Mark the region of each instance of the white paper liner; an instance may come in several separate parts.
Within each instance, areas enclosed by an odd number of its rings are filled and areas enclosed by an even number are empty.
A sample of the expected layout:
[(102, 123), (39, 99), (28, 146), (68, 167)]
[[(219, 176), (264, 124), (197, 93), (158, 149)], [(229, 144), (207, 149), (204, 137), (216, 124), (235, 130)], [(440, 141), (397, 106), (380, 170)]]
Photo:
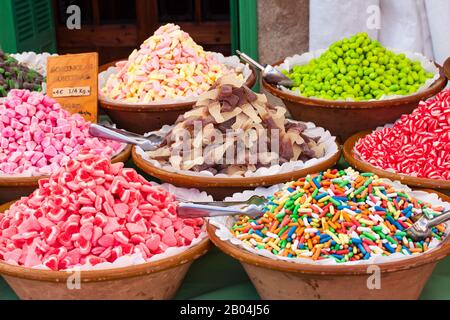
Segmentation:
[[(252, 75), (252, 71), (248, 65), (248, 64), (242, 64), (237, 56), (224, 57), (221, 53), (212, 53), (218, 61), (226, 66), (230, 69), (234, 69), (238, 74), (242, 74), (245, 82)], [(115, 100), (108, 97), (103, 93), (102, 88), (106, 85), (107, 81), (111, 75), (117, 73), (117, 68), (113, 66), (104, 71), (99, 73), (98, 80), (98, 88), (99, 96), (106, 101), (112, 103), (120, 103), (126, 105), (133, 105), (138, 106), (143, 104), (139, 102), (131, 102), (120, 100)], [(196, 102), (198, 99), (198, 97), (193, 97), (166, 99), (156, 101), (146, 102), (145, 105), (155, 105), (175, 103), (182, 102)]]
[(47, 73), (47, 63), (48, 57), (53, 56), (59, 56), (56, 54), (44, 53), (40, 53), (38, 54), (34, 52), (25, 52), (21, 53), (13, 54), (10, 55), (21, 63), (34, 70), (38, 72), (45, 77), (46, 77)]
[[(439, 69), (426, 57), (419, 53), (397, 49), (385, 48), (397, 54), (404, 53), (406, 57), (412, 61), (419, 61), (426, 72), (431, 72), (434, 76), (426, 81), (415, 93), (405, 96), (409, 96), (423, 91), (431, 86), (440, 76)], [(275, 68), (280, 71), (285, 70), (290, 70), (294, 66), (307, 64), (311, 60), (319, 57), (328, 49), (321, 49), (298, 55), (298, 54), (286, 58), (283, 63)], [(406, 97), (403, 95), (396, 95), (384, 95), (379, 99), (371, 99), (366, 101), (388, 100), (402, 97)], [(301, 90), (291, 90), (283, 86), (278, 86), (281, 90), (290, 94), (301, 95)], [(332, 100), (335, 101), (355, 101), (351, 98)], [(310, 97), (312, 98), (323, 99), (318, 97)]]
[[(126, 267), (150, 262), (154, 262), (177, 255), (197, 245), (207, 237), (206, 228), (206, 222), (200, 235), (192, 241), (190, 245), (181, 247), (170, 247), (165, 252), (153, 256), (146, 261), (140, 253), (136, 253), (120, 257), (113, 262), (105, 262), (93, 266), (89, 264), (75, 266), (69, 269), (59, 271), (82, 271), (99, 270), (112, 269)], [(183, 201), (213, 201), (213, 198), (205, 192), (201, 192), (196, 189), (179, 188), (169, 184), (162, 184), (160, 186), (177, 197), (178, 200)], [(32, 269), (47, 270), (51, 270), (44, 265), (33, 266)], [(158, 186), (157, 182), (151, 182), (153, 185)]]
[[(379, 169), (392, 173), (399, 174), (404, 176), (417, 177), (417, 174), (408, 174), (402, 173), (397, 171), (392, 168), (383, 168), (370, 163), (363, 158), (360, 153), (356, 148), (356, 142), (355, 145), (353, 149), (353, 152), (358, 156), (360, 160), (373, 167)], [(382, 130), (386, 128), (391, 128), (396, 124), (386, 124), (385, 126), (379, 127), (372, 131), (372, 133), (378, 131)], [(434, 179), (432, 180), (443, 181), (447, 181), (449, 180), (439, 179)], [(418, 177), (418, 178), (431, 179), (431, 178), (422, 177)]]
[[(307, 168), (323, 162), (329, 159), (338, 152), (338, 147), (335, 141), (336, 137), (332, 136), (330, 132), (320, 127), (316, 127), (312, 122), (302, 122), (308, 127), (304, 132), (307, 136), (314, 137), (320, 137), (319, 144), (324, 144), (325, 153), (323, 157), (315, 159), (314, 158), (304, 162), (300, 160), (288, 162), (281, 165), (275, 165), (268, 167), (259, 168), (255, 171), (249, 171), (245, 172), (244, 177), (259, 177), (291, 172), (297, 170)], [(152, 165), (167, 171), (188, 175), (221, 178), (232, 178), (243, 177), (240, 175), (214, 174), (208, 171), (204, 171), (196, 172), (188, 170), (179, 170), (174, 168), (168, 164), (163, 165), (158, 161), (149, 157), (141, 147), (136, 147), (136, 153)], [(162, 126), (162, 129), (154, 133), (164, 135), (169, 132), (172, 126)]]
[[(208, 219), (209, 223), (217, 227), (216, 234), (222, 241), (228, 241), (234, 245), (238, 246), (252, 253), (272, 259), (277, 260), (281, 260), (294, 263), (320, 265), (360, 265), (379, 264), (414, 258), (417, 254), (408, 256), (401, 253), (395, 253), (388, 256), (383, 256), (380, 254), (373, 254), (368, 260), (353, 261), (338, 263), (335, 259), (331, 258), (313, 261), (305, 258), (291, 258), (278, 256), (265, 249), (256, 249), (251, 247), (235, 237), (231, 232), (230, 229), (235, 220), (235, 217), (216, 217)], [(393, 186), (396, 190), (407, 192), (413, 197), (419, 200), (422, 200), (436, 206), (443, 206), (444, 210), (450, 210), (450, 203), (442, 201), (436, 194), (419, 191), (412, 191), (408, 186), (404, 185), (397, 181), (392, 181), (388, 179), (382, 179), (382, 181)], [(263, 196), (267, 197), (271, 195), (282, 188), (285, 184), (281, 184), (266, 188), (259, 187), (254, 190), (247, 190), (241, 193), (235, 193), (232, 197), (228, 197), (223, 201), (245, 201), (254, 195)], [(439, 247), (442, 242), (434, 239), (430, 243), (428, 253)], [(450, 222), (446, 222), (446, 228), (445, 237), (447, 237), (449, 232)]]

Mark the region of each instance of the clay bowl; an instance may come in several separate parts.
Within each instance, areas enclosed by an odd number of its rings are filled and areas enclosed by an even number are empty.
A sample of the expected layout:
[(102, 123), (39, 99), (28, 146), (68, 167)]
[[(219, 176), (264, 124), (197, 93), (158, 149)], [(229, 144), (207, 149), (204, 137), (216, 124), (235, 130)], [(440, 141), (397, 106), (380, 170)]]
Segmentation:
[(372, 172), (380, 177), (387, 178), (393, 181), (399, 181), (403, 184), (417, 188), (427, 188), (434, 189), (449, 196), (450, 196), (450, 181), (413, 177), (408, 175), (395, 173), (378, 168), (360, 159), (353, 151), (354, 147), (359, 139), (371, 133), (371, 129), (366, 131), (360, 132), (350, 137), (345, 143), (343, 147), (343, 155), (350, 165), (361, 171)]
[[(403, 114), (412, 112), (417, 106), (419, 102), (435, 95), (443, 89), (447, 85), (447, 80), (444, 75), (441, 67), (437, 65), (440, 70), (440, 78), (434, 82), (432, 86), (419, 93), (395, 99), (379, 101), (361, 102), (335, 101), (303, 97), (285, 92), (272, 85), (268, 84), (264, 79), (261, 80), (263, 87), (273, 95), (281, 99), (295, 120), (308, 121), (315, 123), (316, 125), (327, 129), (335, 136), (344, 141), (353, 134), (360, 131), (368, 129), (373, 129), (388, 123), (393, 123)], [(281, 61), (274, 65), (280, 65)]]
[(450, 57), (444, 62), (443, 67), (444, 73), (448, 80), (449, 78), (450, 80)]
[[(211, 246), (207, 238), (198, 244), (181, 253), (174, 256), (157, 261), (133, 266), (113, 269), (73, 272), (40, 270), (10, 265), (0, 261), (0, 273), (20, 299), (33, 300), (161, 300), (173, 298), (180, 286), (192, 262), (206, 253)], [(4, 212), (11, 204), (0, 206), (0, 212)], [(77, 284), (79, 278), (79, 289), (69, 289), (68, 287), (74, 288)]]
[[(171, 125), (175, 123), (179, 116), (192, 109), (196, 102), (197, 101), (167, 103), (161, 104), (149, 104), (131, 105), (115, 102), (108, 101), (99, 94), (99, 105), (118, 127), (129, 131), (141, 134), (153, 131), (158, 130), (165, 125)], [(245, 83), (249, 88), (253, 87), (257, 80), (256, 71), (253, 67), (251, 67), (252, 73)], [(116, 63), (112, 63), (100, 67), (100, 72), (107, 70), (110, 66), (114, 66)]]
[(222, 200), (226, 197), (238, 192), (245, 190), (254, 189), (257, 187), (270, 186), (289, 181), (295, 180), (308, 174), (325, 170), (334, 165), (340, 158), (340, 149), (338, 146), (338, 151), (330, 158), (316, 165), (307, 168), (285, 173), (267, 176), (259, 177), (220, 178), (181, 174), (167, 171), (154, 166), (146, 161), (136, 152), (135, 146), (132, 152), (132, 158), (137, 167), (138, 167), (146, 173), (162, 181), (179, 187), (190, 188), (195, 188), (204, 191), (213, 196), (215, 200)]
[[(38, 181), (46, 176), (37, 176), (35, 177), (0, 177), (0, 203), (4, 203), (12, 200), (17, 199), (23, 196), (27, 196), (33, 192), (34, 190), (38, 188)], [(131, 146), (127, 146), (126, 149), (112, 159), (112, 163), (119, 162), (125, 162), (129, 159), (131, 152)]]
[[(406, 299), (411, 300), (419, 298), (422, 290), (433, 271), (438, 261), (442, 260), (450, 254), (450, 240), (447, 238), (440, 248), (403, 261), (391, 262), (375, 265), (373, 269), (369, 268), (370, 264), (360, 265), (328, 265), (302, 264), (272, 259), (254, 254), (217, 237), (215, 233), (216, 227), (208, 224), (207, 230), (211, 241), (224, 253), (240, 261), (261, 298), (265, 300), (339, 300)], [(375, 270), (380, 272), (381, 289), (369, 289), (368, 284), (377, 283), (370, 280), (376, 276)], [(450, 197), (437, 193), (445, 201), (450, 202)], [(429, 192), (435, 191), (425, 190)]]

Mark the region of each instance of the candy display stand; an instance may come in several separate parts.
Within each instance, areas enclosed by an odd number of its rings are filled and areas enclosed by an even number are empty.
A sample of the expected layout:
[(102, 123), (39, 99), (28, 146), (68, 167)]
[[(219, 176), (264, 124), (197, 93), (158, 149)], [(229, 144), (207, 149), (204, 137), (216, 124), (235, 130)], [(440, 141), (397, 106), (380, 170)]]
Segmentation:
[[(394, 122), (403, 114), (412, 112), (417, 106), (420, 101), (432, 97), (443, 89), (447, 85), (447, 80), (444, 75), (442, 69), (439, 65), (440, 71), (440, 77), (429, 87), (418, 93), (403, 97), (386, 100), (372, 101), (340, 101), (311, 98), (304, 97), (286, 92), (268, 83), (262, 78), (262, 85), (271, 94), (281, 99), (295, 120), (308, 121), (315, 123), (318, 126), (326, 128), (343, 142), (353, 134), (363, 130), (375, 128), (384, 124)], [(279, 65), (282, 61), (275, 64), (274, 66)]]
[[(99, 105), (118, 127), (122, 128), (129, 131), (141, 134), (159, 129), (165, 125), (173, 125), (179, 116), (192, 109), (196, 102), (195, 98), (185, 102), (179, 102), (155, 104), (126, 104), (118, 102), (114, 102), (106, 99), (99, 94)], [(246, 81), (245, 85), (250, 88), (254, 86), (257, 78), (255, 69), (250, 67), (252, 73)], [(99, 68), (99, 72), (103, 72), (116, 63), (110, 63)]]
[[(0, 177), (0, 203), (4, 203), (31, 194), (34, 190), (38, 188), (38, 181), (46, 176), (36, 176), (34, 177)], [(122, 152), (115, 156), (112, 160), (113, 163), (120, 162), (126, 162), (130, 158), (131, 150), (131, 146), (127, 146)]]
[[(0, 273), (14, 291), (21, 299), (34, 300), (49, 299), (53, 300), (80, 299), (111, 299), (115, 300), (122, 299), (146, 300), (153, 299), (170, 299), (175, 295), (183, 280), (192, 262), (206, 253), (210, 246), (209, 240), (206, 238), (196, 245), (181, 253), (158, 261), (121, 268), (86, 271), (80, 271), (77, 275), (73, 272), (41, 270), (15, 266), (0, 261)], [(11, 204), (0, 206), (0, 212), (4, 212)], [(75, 276), (81, 282), (77, 290)]]
[(334, 165), (340, 158), (341, 153), (339, 146), (337, 152), (327, 159), (315, 165), (305, 168), (285, 173), (276, 174), (267, 176), (251, 177), (222, 178), (214, 177), (208, 177), (196, 175), (191, 175), (172, 172), (154, 166), (145, 160), (137, 152), (134, 146), (132, 153), (132, 158), (137, 167), (138, 167), (148, 174), (155, 177), (164, 182), (172, 184), (179, 187), (190, 188), (195, 188), (204, 191), (213, 196), (215, 200), (222, 200), (226, 197), (238, 192), (264, 186), (270, 186), (304, 177), (310, 173), (324, 170)]
[(376, 174), (380, 177), (387, 178), (393, 181), (398, 181), (411, 187), (420, 188), (429, 188), (434, 189), (449, 196), (450, 196), (450, 181), (415, 177), (396, 173), (378, 168), (360, 159), (358, 155), (355, 154), (354, 149), (355, 145), (359, 139), (371, 133), (371, 130), (366, 130), (353, 135), (345, 143), (343, 147), (343, 155), (350, 165), (358, 169), (363, 172), (371, 172)]
[[(267, 300), (285, 299), (302, 300), (335, 300), (346, 299), (350, 300), (381, 299), (418, 299), (427, 281), (434, 269), (438, 261), (442, 260), (450, 254), (450, 244), (448, 239), (439, 247), (429, 252), (410, 258), (397, 261), (378, 264), (372, 269), (370, 264), (348, 265), (332, 265), (304, 264), (272, 259), (254, 254), (232, 244), (228, 241), (222, 241), (216, 234), (216, 227), (209, 224), (207, 228), (210, 239), (218, 248), (228, 255), (240, 261), (261, 298)], [(374, 274), (374, 268), (381, 273), (380, 288), (370, 288), (370, 276)], [(430, 190), (425, 191), (437, 193), (445, 201), (450, 201), (449, 197)]]

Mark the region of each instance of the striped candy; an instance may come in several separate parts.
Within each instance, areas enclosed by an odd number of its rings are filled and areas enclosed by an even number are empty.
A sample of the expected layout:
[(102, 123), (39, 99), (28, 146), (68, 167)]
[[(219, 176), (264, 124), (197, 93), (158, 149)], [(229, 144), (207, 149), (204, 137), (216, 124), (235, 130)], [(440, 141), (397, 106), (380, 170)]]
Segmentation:
[(354, 148), (360, 155), (363, 160), (379, 168), (392, 170), (399, 173), (425, 178), (450, 180), (450, 88), (438, 94), (435, 98), (420, 102), (418, 107), (412, 114), (404, 115), (396, 122), (392, 128), (386, 128), (374, 132), (359, 140)]

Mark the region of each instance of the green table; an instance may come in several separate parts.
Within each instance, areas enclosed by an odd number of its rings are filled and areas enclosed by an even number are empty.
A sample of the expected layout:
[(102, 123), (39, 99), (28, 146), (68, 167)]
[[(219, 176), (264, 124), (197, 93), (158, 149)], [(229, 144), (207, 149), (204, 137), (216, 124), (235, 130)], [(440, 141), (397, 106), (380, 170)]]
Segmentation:
[[(259, 296), (248, 277), (246, 273), (239, 262), (224, 254), (216, 248), (212, 248), (205, 256), (194, 262), (187, 275), (178, 293), (175, 298), (178, 299), (209, 300), (229, 300), (233, 299), (240, 300), (250, 300), (259, 299)], [(439, 263), (424, 289), (420, 299), (450, 299), (450, 256)], [(0, 278), (0, 300), (9, 299), (19, 299), (12, 290), (11, 290), (4, 280)], [(337, 165), (339, 169), (348, 167), (347, 163), (341, 159)], [(125, 166), (136, 168), (130, 160)], [(150, 176), (143, 174), (148, 180), (154, 180)]]

